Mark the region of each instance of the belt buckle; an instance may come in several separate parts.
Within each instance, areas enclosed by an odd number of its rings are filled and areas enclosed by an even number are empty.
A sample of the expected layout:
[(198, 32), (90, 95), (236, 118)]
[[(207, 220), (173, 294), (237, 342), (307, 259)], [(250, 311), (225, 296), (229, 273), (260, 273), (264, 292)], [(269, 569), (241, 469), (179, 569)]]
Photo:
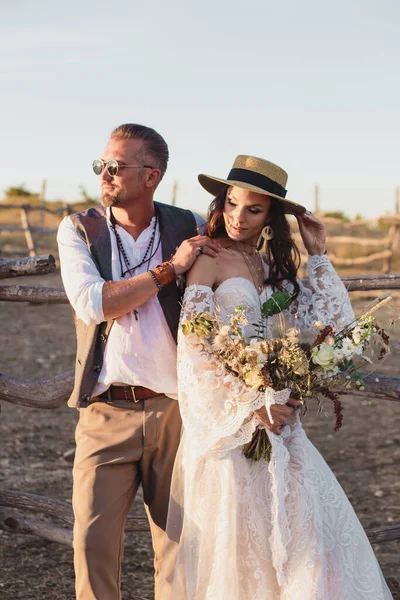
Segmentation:
[(140, 400), (136, 398), (135, 389), (136, 386), (130, 386), (131, 392), (132, 392), (133, 400), (134, 403), (138, 403)]

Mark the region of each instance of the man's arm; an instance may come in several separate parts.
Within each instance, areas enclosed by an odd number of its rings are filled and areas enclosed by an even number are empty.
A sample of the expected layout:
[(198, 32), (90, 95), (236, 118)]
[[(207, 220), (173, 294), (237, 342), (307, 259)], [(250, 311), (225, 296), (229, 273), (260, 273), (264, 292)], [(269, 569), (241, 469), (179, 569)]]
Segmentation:
[[(159, 290), (150, 273), (144, 273), (124, 281), (114, 282), (106, 282), (103, 287), (103, 291), (102, 302), (105, 320), (110, 320), (138, 308), (150, 298), (158, 293)], [(199, 249), (202, 248), (202, 254), (205, 255), (216, 257), (219, 250), (219, 244), (205, 235), (199, 235), (182, 242), (171, 261), (177, 277), (188, 271), (199, 255)]]
[[(98, 324), (104, 321), (119, 317), (139, 307), (152, 297), (157, 294), (159, 290), (150, 273), (144, 273), (126, 280), (115, 282), (111, 281), (106, 282), (100, 275), (85, 242), (80, 237), (69, 218), (67, 216), (60, 225), (57, 238), (58, 242), (62, 278), (68, 298), (78, 317), (87, 324)], [(172, 262), (177, 277), (182, 274), (191, 267), (199, 254), (199, 248), (202, 247), (205, 255), (216, 256), (219, 249), (218, 243), (203, 235), (199, 235), (183, 242), (174, 256)]]
[(101, 323), (104, 319), (102, 304), (102, 289), (105, 283), (96, 266), (85, 242), (78, 234), (70, 218), (66, 216), (60, 224), (57, 236), (62, 280), (68, 299), (78, 318), (88, 325)]

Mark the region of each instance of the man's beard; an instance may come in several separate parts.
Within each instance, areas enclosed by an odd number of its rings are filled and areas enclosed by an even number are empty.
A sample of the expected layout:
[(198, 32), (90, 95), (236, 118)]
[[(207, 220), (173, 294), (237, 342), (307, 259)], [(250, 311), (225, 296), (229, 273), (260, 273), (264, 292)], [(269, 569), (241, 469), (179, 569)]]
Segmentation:
[(101, 203), (104, 208), (115, 206), (117, 206), (120, 202), (120, 195), (117, 193), (102, 192)]

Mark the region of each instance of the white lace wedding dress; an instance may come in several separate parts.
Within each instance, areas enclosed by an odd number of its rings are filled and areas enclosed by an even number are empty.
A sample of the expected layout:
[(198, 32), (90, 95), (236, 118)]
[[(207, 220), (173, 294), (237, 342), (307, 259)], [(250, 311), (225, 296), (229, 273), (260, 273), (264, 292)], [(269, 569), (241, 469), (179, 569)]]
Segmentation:
[[(281, 436), (269, 433), (273, 448), (271, 461), (253, 462), (242, 455), (242, 445), (249, 441), (259, 422), (252, 412), (265, 404), (265, 394), (252, 391), (224, 369), (194, 336), (180, 334), (178, 348), (179, 399), (184, 428), (173, 477), (166, 546), (174, 546), (174, 562), (165, 561), (163, 568), (165, 600), (267, 600), (386, 600), (392, 598), (365, 533), (340, 485), (320, 454), (307, 438), (297, 414), (291, 417)], [(302, 284), (299, 298), (293, 303), (286, 321), (291, 320), (300, 328), (310, 328), (316, 320), (336, 325), (351, 321), (353, 314), (346, 290), (326, 256), (309, 258), (309, 283), (307, 287)], [(186, 289), (181, 320), (203, 311), (211, 313), (218, 308), (223, 319), (227, 320), (238, 305), (244, 306), (249, 323), (257, 323), (261, 304), (273, 291), (266, 288), (260, 296), (250, 281), (239, 277), (226, 280), (213, 292), (208, 286), (194, 285)]]

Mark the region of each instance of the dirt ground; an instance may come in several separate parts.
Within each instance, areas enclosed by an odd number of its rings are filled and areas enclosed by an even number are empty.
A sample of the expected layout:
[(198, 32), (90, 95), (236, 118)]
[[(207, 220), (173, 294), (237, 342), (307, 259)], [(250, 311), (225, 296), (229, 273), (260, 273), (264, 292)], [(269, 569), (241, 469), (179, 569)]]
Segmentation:
[[(400, 480), (399, 476), (400, 452), (400, 403), (381, 401), (374, 406), (367, 406), (352, 398), (345, 398), (344, 426), (337, 434), (333, 433), (333, 420), (310, 410), (305, 421), (305, 427), (312, 441), (322, 453), (340, 481), (365, 527), (377, 527), (400, 522)], [(73, 446), (74, 429), (78, 413), (64, 406), (60, 409), (47, 411), (14, 406), (4, 402), (1, 407), (0, 426), (1, 433), (0, 462), (1, 487), (38, 494), (69, 501), (71, 496), (71, 465), (62, 455)], [(74, 328), (69, 307), (65, 305), (55, 306), (19, 304), (2, 302), (0, 306), (0, 371), (8, 375), (30, 379), (50, 377), (73, 367), (75, 348)], [(10, 534), (0, 530), (0, 598), (10, 599), (74, 600), (72, 552), (69, 548), (31, 536)], [(149, 534), (127, 534), (122, 582), (124, 600), (150, 600), (153, 596), (151, 543)], [(400, 600), (400, 545), (392, 542), (374, 546), (375, 552), (396, 599)], [(58, 275), (22, 279), (17, 283), (61, 287)], [(379, 371), (399, 376), (398, 352), (394, 351)], [(139, 496), (131, 509), (134, 514), (144, 514)]]

